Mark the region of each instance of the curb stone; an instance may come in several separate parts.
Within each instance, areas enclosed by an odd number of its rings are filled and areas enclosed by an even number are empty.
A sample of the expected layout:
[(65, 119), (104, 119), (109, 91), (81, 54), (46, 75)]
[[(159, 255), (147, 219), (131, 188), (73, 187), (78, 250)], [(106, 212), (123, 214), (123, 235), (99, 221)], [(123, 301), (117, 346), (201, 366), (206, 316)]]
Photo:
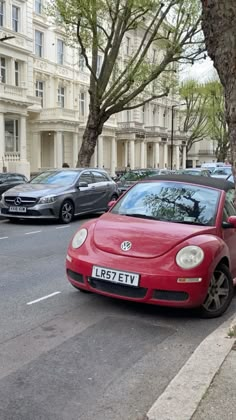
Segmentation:
[(228, 335), (229, 330), (236, 325), (236, 318), (234, 314), (232, 317), (221, 325), (212, 333), (204, 339), (181, 369), (154, 403), (146, 415), (146, 420), (190, 420), (197, 408), (199, 404), (209, 387), (214, 377), (234, 345), (235, 341), (234, 337), (230, 338)]

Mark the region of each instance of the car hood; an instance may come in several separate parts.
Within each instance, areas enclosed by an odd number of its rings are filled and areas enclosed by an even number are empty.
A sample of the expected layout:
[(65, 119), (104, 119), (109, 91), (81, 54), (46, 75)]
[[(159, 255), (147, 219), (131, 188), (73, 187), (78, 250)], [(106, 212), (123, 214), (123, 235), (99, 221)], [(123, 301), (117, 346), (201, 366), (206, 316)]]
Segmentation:
[(37, 184), (32, 184), (28, 183), (30, 184), (22, 184), (10, 189), (5, 193), (5, 197), (15, 195), (22, 197), (26, 196), (37, 197), (42, 197), (42, 196), (58, 194), (63, 193), (69, 187), (55, 185)]
[[(160, 256), (166, 253), (176, 246), (180, 243), (194, 236), (201, 234), (215, 234), (215, 227), (190, 225), (177, 223), (171, 223), (138, 218), (107, 213), (98, 219), (94, 228), (94, 243), (96, 247), (103, 251), (124, 256), (146, 258), (152, 258)], [(132, 243), (131, 249), (127, 253), (120, 248), (123, 241), (128, 241)]]

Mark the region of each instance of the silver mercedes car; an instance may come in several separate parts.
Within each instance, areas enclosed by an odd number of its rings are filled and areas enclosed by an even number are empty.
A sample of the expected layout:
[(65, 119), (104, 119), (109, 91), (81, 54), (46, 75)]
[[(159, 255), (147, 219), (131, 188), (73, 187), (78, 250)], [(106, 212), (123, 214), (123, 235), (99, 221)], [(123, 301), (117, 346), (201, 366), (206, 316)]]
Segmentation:
[(49, 170), (41, 173), (26, 184), (20, 185), (10, 189), (3, 193), (0, 203), (0, 214), (12, 221), (19, 219), (43, 219), (58, 219), (63, 223), (70, 223), (74, 216), (79, 215), (106, 211), (108, 202), (118, 199), (118, 187), (105, 170), (88, 168), (84, 169), (69, 169)]

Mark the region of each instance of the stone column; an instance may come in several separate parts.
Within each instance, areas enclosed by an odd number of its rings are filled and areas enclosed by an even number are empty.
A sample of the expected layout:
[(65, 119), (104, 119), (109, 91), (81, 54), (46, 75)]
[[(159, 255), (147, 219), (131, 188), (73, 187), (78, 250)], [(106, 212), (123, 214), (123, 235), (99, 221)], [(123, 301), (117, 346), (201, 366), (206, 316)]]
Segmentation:
[(125, 141), (124, 144), (124, 165), (126, 169), (128, 165), (128, 141)]
[(164, 145), (162, 146), (164, 146), (163, 161), (164, 168), (167, 168), (168, 166), (168, 147), (166, 143), (164, 143)]
[(26, 161), (27, 159), (27, 151), (26, 134), (26, 116), (21, 116), (20, 119), (20, 160), (22, 161)]
[(77, 162), (78, 158), (79, 147), (78, 140), (78, 133), (74, 132), (76, 133), (73, 133), (73, 154), (72, 159), (73, 163), (73, 167), (76, 167)]
[(186, 146), (183, 146), (182, 161), (182, 168), (185, 169), (186, 167)]
[(111, 172), (111, 176), (115, 176), (115, 172), (117, 165), (117, 145), (115, 137), (112, 137), (111, 144), (111, 166), (110, 170)]
[(180, 168), (180, 158), (179, 145), (177, 145), (175, 146), (176, 156), (176, 170), (179, 170)]
[(30, 144), (30, 153), (31, 157), (30, 160), (31, 168), (31, 172), (33, 172), (38, 171), (41, 167), (41, 134), (40, 132), (36, 132), (32, 134), (32, 136)]
[(62, 136), (62, 132), (58, 131), (59, 132), (54, 133), (54, 167), (57, 168), (61, 168), (63, 163), (63, 147)]
[(141, 141), (140, 154), (140, 166), (141, 168), (145, 168), (145, 145), (144, 141), (145, 140)]
[(130, 169), (134, 169), (135, 163), (135, 144), (134, 140), (130, 140), (130, 163), (129, 161), (130, 165)]
[(103, 168), (103, 137), (101, 136), (99, 136), (98, 141), (98, 166), (101, 168)]
[(16, 85), (15, 84), (15, 60), (12, 58), (11, 57), (9, 65), (10, 69), (9, 74), (9, 80), (8, 84)]
[(0, 113), (0, 171), (2, 171), (3, 164), (5, 152), (5, 129), (4, 114), (2, 113)]
[(154, 143), (154, 166), (155, 168), (159, 168), (160, 166), (160, 147), (158, 142)]

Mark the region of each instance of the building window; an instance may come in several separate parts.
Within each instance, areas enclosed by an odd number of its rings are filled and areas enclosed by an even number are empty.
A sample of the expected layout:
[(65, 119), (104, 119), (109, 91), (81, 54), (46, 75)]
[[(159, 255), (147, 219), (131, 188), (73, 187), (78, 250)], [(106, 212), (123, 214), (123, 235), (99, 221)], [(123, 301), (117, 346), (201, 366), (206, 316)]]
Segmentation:
[(145, 121), (145, 106), (143, 106), (142, 109), (142, 122), (144, 125)]
[(83, 118), (85, 115), (85, 94), (84, 92), (80, 92), (79, 105), (80, 116), (81, 115)]
[(1, 83), (6, 83), (6, 59), (2, 57), (0, 59), (0, 69), (1, 79)]
[(127, 110), (126, 113), (127, 118), (127, 122), (130, 122), (131, 120), (131, 110)]
[(15, 6), (12, 6), (12, 30), (16, 32), (20, 31), (19, 30), (19, 19), (20, 11), (19, 7)]
[(41, 14), (42, 12), (42, 0), (35, 0), (35, 13), (37, 14)]
[(19, 86), (19, 62), (17, 61), (15, 61), (15, 86)]
[(101, 71), (102, 65), (102, 56), (98, 55), (97, 58), (97, 77), (99, 77)]
[(129, 55), (130, 53), (130, 38), (128, 37), (126, 37), (126, 54)]
[(5, 120), (5, 151), (6, 153), (10, 153), (19, 152), (19, 125), (18, 120)]
[(63, 65), (64, 57), (64, 42), (62, 40), (58, 39), (57, 42), (57, 63), (61, 65)]
[(60, 86), (59, 88), (58, 86), (58, 103), (61, 108), (64, 108), (65, 102), (65, 88)]
[(4, 2), (2, 1), (0, 1), (0, 26), (2, 27), (4, 24)]
[(36, 30), (35, 33), (35, 53), (38, 57), (42, 57), (43, 55), (43, 33), (39, 31)]
[(43, 96), (44, 86), (42, 81), (36, 81), (36, 85), (35, 83), (36, 89), (36, 97), (40, 97), (41, 99), (41, 104), (43, 107)]
[(82, 54), (80, 54), (79, 57), (79, 67), (80, 71), (84, 72), (85, 68), (85, 60)]

